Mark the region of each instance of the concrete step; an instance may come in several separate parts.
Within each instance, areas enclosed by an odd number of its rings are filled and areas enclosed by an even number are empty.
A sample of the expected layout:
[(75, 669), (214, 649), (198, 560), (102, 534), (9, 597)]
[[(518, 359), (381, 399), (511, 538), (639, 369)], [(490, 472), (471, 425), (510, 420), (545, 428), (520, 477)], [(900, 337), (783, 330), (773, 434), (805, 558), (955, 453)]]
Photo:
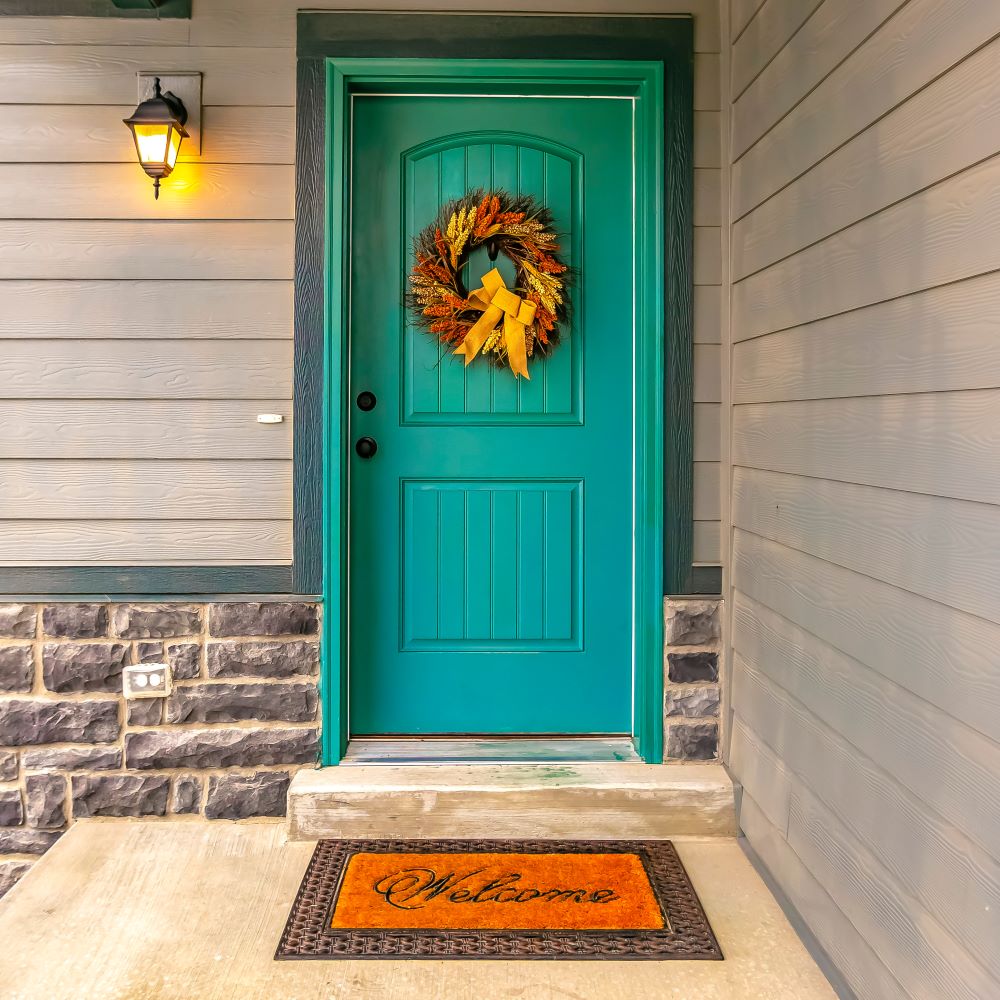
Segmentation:
[(522, 764), (348, 765), (301, 771), (292, 780), (288, 800), (288, 827), (291, 840), (310, 840), (327, 837), (360, 838), (483, 838), (616, 839), (703, 836), (733, 837), (736, 832), (733, 785), (721, 764), (652, 765), (628, 762), (569, 764)]

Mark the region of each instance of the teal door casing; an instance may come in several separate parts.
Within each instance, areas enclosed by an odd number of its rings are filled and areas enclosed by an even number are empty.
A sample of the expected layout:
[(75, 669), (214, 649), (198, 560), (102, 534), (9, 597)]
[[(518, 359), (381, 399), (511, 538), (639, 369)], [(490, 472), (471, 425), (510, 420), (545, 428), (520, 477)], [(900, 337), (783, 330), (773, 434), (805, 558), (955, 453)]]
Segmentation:
[[(354, 98), (351, 161), (350, 401), (367, 390), (378, 400), (372, 411), (350, 406), (350, 439), (374, 438), (379, 450), (369, 459), (349, 450), (349, 650), (351, 735), (414, 734), (629, 734), (632, 729), (632, 622), (633, 110), (629, 98), (450, 96), (360, 94)], [(532, 358), (530, 381), (478, 358), (469, 368), (410, 320), (401, 306), (414, 236), (437, 215), (442, 204), (480, 188), (535, 196), (551, 209), (578, 280), (570, 292), (573, 324), (549, 359)], [(472, 289), (492, 266), (482, 248), (466, 264), (464, 285)], [(513, 270), (502, 254), (497, 263), (513, 288)]]
[[(659, 759), (661, 641), (662, 365), (662, 73), (656, 63), (424, 61), (338, 60), (329, 62), (328, 369), (343, 376), (328, 380), (326, 662), (324, 675), (328, 762), (335, 762), (349, 734), (632, 733), (645, 759)], [(408, 321), (402, 306), (411, 239), (448, 199), (490, 185), (534, 194), (550, 205), (566, 238), (564, 249), (579, 272), (571, 333), (549, 359), (532, 361), (530, 382), (477, 360), (467, 371)], [(361, 436), (375, 437), (380, 449), (369, 461), (356, 456), (353, 443)], [(466, 273), (472, 287), (489, 265), (473, 257)], [(360, 411), (354, 400), (365, 389), (377, 396), (374, 410)]]

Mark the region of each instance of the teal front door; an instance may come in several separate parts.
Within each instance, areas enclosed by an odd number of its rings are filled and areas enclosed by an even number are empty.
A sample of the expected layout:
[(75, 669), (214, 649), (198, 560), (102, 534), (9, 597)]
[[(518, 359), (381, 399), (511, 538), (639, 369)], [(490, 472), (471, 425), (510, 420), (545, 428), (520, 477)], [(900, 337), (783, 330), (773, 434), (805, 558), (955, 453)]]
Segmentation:
[[(628, 734), (633, 730), (634, 194), (633, 103), (610, 97), (482, 97), (457, 94), (354, 94), (350, 158), (350, 265), (348, 426), (349, 530), (349, 734)], [(571, 327), (549, 359), (531, 359), (529, 382), (479, 357), (467, 368), (409, 319), (404, 304), (414, 236), (435, 218), (442, 204), (479, 187), (533, 195), (553, 211), (565, 254), (575, 271)], [(472, 289), (493, 265), (481, 249), (465, 267), (466, 286)], [(376, 442), (375, 454), (362, 458), (355, 445), (363, 437)], [(498, 265), (510, 286), (514, 273), (501, 255)]]

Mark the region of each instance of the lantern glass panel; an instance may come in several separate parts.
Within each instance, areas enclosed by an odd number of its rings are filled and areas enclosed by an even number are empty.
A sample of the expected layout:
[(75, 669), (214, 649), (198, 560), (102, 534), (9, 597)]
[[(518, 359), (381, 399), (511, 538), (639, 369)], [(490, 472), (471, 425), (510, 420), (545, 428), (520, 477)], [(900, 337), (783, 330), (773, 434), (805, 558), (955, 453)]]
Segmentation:
[(168, 169), (172, 170), (176, 163), (183, 136), (182, 131), (175, 127), (171, 127), (168, 139), (167, 150), (167, 157), (166, 161)]
[(173, 130), (169, 124), (136, 124), (133, 128), (138, 154), (143, 165), (163, 164), (167, 162), (168, 134)]

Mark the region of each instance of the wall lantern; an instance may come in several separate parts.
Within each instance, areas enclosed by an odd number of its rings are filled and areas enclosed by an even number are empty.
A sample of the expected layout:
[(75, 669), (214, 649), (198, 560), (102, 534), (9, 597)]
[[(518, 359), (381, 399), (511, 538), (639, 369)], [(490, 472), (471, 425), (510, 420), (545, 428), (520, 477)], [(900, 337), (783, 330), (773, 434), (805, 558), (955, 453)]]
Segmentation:
[(132, 133), (139, 161), (145, 172), (154, 179), (154, 198), (158, 198), (161, 179), (169, 176), (175, 166), (182, 141), (189, 134), (184, 128), (188, 115), (184, 104), (169, 91), (165, 94), (161, 93), (160, 78), (155, 77), (153, 97), (140, 103), (131, 116), (123, 120)]

